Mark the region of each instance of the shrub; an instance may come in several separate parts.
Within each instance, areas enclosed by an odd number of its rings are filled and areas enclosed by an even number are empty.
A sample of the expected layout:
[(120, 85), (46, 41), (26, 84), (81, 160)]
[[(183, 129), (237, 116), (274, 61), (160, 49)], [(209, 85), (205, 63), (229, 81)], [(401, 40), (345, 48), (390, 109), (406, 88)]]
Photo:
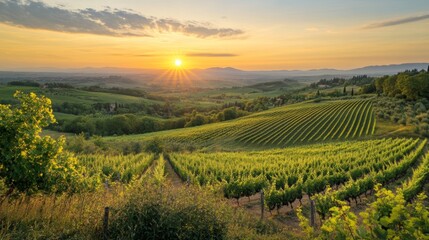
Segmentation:
[(18, 106), (12, 107), (8, 105), (0, 105), (0, 131), (2, 134), (0, 138), (0, 178), (4, 179), (6, 185), (9, 189), (7, 194), (10, 194), (16, 190), (22, 192), (33, 193), (38, 191), (53, 192), (60, 192), (75, 189), (82, 178), (76, 158), (69, 154), (63, 153), (64, 137), (55, 140), (48, 136), (42, 138), (40, 135), (43, 127), (55, 122), (50, 99), (43, 97), (38, 97), (35, 93), (25, 94), (18, 91), (13, 95), (21, 102)]
[(232, 212), (227, 210), (223, 204), (216, 203), (204, 194), (191, 188), (176, 190), (167, 186), (160, 188), (155, 185), (150, 184), (135, 190), (124, 206), (114, 211), (110, 225), (110, 237), (113, 239), (226, 239), (228, 231), (227, 224)]
[(162, 141), (158, 138), (154, 138), (151, 140), (146, 144), (145, 151), (157, 154), (159, 154), (163, 152), (163, 146)]

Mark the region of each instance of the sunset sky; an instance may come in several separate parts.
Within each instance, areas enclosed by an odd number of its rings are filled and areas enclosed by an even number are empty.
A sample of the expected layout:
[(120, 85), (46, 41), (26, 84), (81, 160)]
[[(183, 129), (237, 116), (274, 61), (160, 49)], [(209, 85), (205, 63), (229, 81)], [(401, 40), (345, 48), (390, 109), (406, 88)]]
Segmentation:
[(429, 0), (322, 0), (303, 0), (299, 1), (277, 0), (93, 0), (52, 0), (34, 1), (0, 0), (0, 70), (44, 67), (55, 68), (118, 67), (152, 69), (166, 69), (172, 66), (176, 58), (182, 59), (184, 68), (233, 67), (248, 70), (333, 68), (346, 69), (364, 66), (412, 62), (429, 62)]

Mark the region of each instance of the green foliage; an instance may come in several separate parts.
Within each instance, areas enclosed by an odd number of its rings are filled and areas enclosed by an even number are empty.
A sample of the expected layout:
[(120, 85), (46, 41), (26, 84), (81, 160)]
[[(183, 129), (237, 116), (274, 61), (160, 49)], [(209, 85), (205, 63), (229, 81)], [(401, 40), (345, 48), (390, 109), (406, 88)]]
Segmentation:
[(336, 77), (332, 79), (322, 79), (315, 83), (310, 84), (310, 87), (315, 88), (322, 86), (336, 87), (337, 86), (344, 86), (343, 89), (342, 93), (343, 95), (347, 95), (346, 86), (354, 85), (361, 86), (367, 84), (371, 84), (374, 80), (375, 79), (366, 75), (359, 75), (357, 76), (353, 76), (352, 78), (348, 79), (340, 78)]
[(205, 124), (207, 121), (206, 117), (204, 115), (197, 113), (191, 116), (189, 120), (185, 125), (185, 127), (189, 127), (198, 126)]
[(164, 119), (133, 114), (119, 114), (121, 115), (107, 116), (98, 115), (86, 116), (80, 116), (70, 119), (66, 119), (62, 121), (60, 126), (53, 125), (49, 127), (62, 132), (80, 133), (84, 133), (88, 135), (100, 135), (105, 136), (118, 135), (131, 134), (146, 133), (179, 128), (183, 128), (185, 124), (185, 119), (183, 118)]
[(377, 188), (376, 189), (376, 194), (377, 200), (369, 206), (365, 212), (361, 214), (363, 218), (363, 222), (366, 229), (366, 237), (377, 239), (420, 239), (429, 233), (429, 209), (423, 205), (423, 201), (425, 197), (421, 195), (414, 204), (407, 204), (402, 193), (400, 192), (396, 194), (388, 190)]
[(275, 186), (271, 185), (265, 192), (265, 203), (270, 211), (274, 210), (275, 208), (280, 209), (282, 206), (282, 191), (277, 189), (276, 188)]
[(145, 151), (157, 154), (161, 154), (162, 153), (164, 148), (163, 146), (163, 142), (158, 138), (154, 138), (148, 142), (145, 147)]
[(107, 183), (109, 184), (115, 182), (126, 184), (134, 183), (133, 181), (141, 178), (141, 177), (152, 164), (155, 158), (154, 154), (144, 154), (146, 153), (123, 155), (122, 154), (116, 155), (108, 155), (97, 153), (99, 154), (78, 154), (77, 157), (80, 164), (86, 168), (85, 175), (88, 180), (91, 179), (95, 185), (99, 185), (101, 183)]
[(160, 189), (155, 185), (146, 184), (135, 189), (124, 205), (119, 208), (113, 210), (110, 225), (110, 238), (113, 239), (285, 239), (286, 236), (277, 235), (280, 231), (272, 226), (271, 222), (260, 223), (251, 218), (247, 218), (240, 209), (233, 209), (225, 202), (213, 195), (202, 191), (198, 188), (189, 187), (183, 188), (175, 188), (167, 184)]
[(410, 100), (415, 100), (421, 97), (429, 98), (429, 73), (424, 71), (419, 72), (415, 70), (411, 71), (406, 71), (402, 73), (398, 73), (397, 75), (389, 76), (382, 77), (375, 80), (375, 86), (378, 93), (383, 93), (388, 96), (392, 97), (399, 96), (404, 96)]
[(223, 110), (224, 120), (231, 120), (237, 118), (237, 110), (234, 108), (228, 108)]
[(316, 209), (317, 213), (321, 216), (322, 220), (325, 220), (329, 213), (330, 209), (338, 204), (334, 194), (332, 194), (332, 190), (329, 186), (324, 193), (319, 193), (313, 196), (313, 198), (315, 201)]
[(374, 82), (371, 82), (373, 83), (363, 85), (360, 90), (360, 93), (363, 94), (375, 93), (376, 91), (376, 87)]
[(416, 101), (412, 100), (408, 100), (395, 98), (383, 97), (379, 97), (374, 100), (374, 110), (378, 118), (384, 120), (399, 124), (406, 126), (413, 126), (415, 133), (423, 137), (429, 137), (429, 125), (428, 127), (429, 119), (428, 115), (429, 101), (425, 98), (420, 98)]
[(405, 200), (409, 202), (410, 201), (416, 197), (418, 193), (420, 193), (423, 189), (424, 185), (427, 181), (429, 178), (429, 154), (425, 154), (427, 155), (423, 158), (422, 162), (418, 168), (414, 170), (412, 178), (410, 179), (403, 185), (402, 190), (404, 197)]
[(158, 184), (160, 184), (164, 183), (165, 179), (165, 162), (163, 154), (162, 156), (161, 154), (159, 158), (156, 162), (156, 165), (154, 169), (153, 170), (153, 177), (154, 181)]
[(24, 195), (0, 201), (0, 239), (102, 239), (103, 211), (106, 206), (110, 206), (109, 223), (109, 239), (247, 239), (251, 240), (264, 239), (289, 239), (291, 234), (284, 231), (271, 221), (257, 221), (240, 209), (230, 207), (228, 203), (212, 193), (199, 188), (174, 186), (167, 184), (160, 187), (150, 181), (136, 184), (130, 187), (112, 186), (106, 191), (102, 189), (92, 192), (73, 194), (34, 195), (30, 196)]
[(0, 177), (4, 179), (5, 183), (11, 191), (16, 190), (30, 193), (39, 191), (54, 192), (58, 192), (70, 190), (77, 190), (79, 185), (82, 181), (80, 171), (76, 159), (71, 155), (63, 153), (63, 146), (65, 139), (61, 138), (55, 140), (47, 136), (43, 137), (39, 137), (43, 128), (56, 121), (52, 113), (51, 102), (47, 97), (37, 97), (35, 93), (25, 94), (17, 91), (14, 96), (20, 101), (20, 105), (13, 108), (7, 105), (0, 105), (0, 132), (2, 132), (0, 140)]
[(38, 87), (42, 86), (38, 83), (34, 81), (30, 81), (26, 80), (28, 81), (12, 81), (8, 82), (8, 85), (13, 86), (24, 86), (34, 87)]
[(299, 224), (303, 231), (307, 236), (308, 239), (314, 239), (315, 237), (316, 232), (315, 232), (313, 227), (311, 225), (310, 227), (309, 219), (306, 218), (302, 212), (302, 207), (299, 207), (296, 212), (297, 212), (297, 216), (299, 220)]
[[(228, 198), (234, 198), (238, 199), (241, 197), (249, 197), (255, 194), (260, 191), (265, 187), (266, 187), (267, 183), (266, 179), (261, 176), (257, 178), (246, 179), (240, 180), (235, 180), (228, 183), (224, 186), (224, 196)], [(207, 183), (206, 182), (202, 182), (199, 184), (203, 185)]]
[(343, 203), (342, 205), (333, 207), (329, 210), (331, 217), (325, 221), (321, 227), (322, 232), (321, 237), (323, 239), (353, 239), (357, 232), (357, 216), (350, 211), (350, 206), (348, 206)]
[(321, 225), (320, 230), (316, 232), (309, 228), (307, 219), (299, 211), (298, 216), (301, 222), (300, 224), (308, 234), (312, 234), (310, 238), (325, 239), (417, 239), (427, 239), (429, 234), (429, 208), (424, 205), (424, 200), (426, 196), (422, 194), (418, 197), (417, 201), (412, 204), (406, 202), (401, 191), (396, 194), (389, 190), (382, 189), (379, 184), (376, 188), (376, 200), (368, 206), (366, 210), (360, 214), (362, 218), (362, 223), (359, 227), (357, 221), (357, 217), (354, 213), (350, 211), (350, 207), (345, 202), (337, 201), (339, 205), (330, 208), (330, 217)]
[[(283, 107), (275, 108), (270, 110), (241, 117), (237, 119), (215, 124), (208, 124), (204, 126), (183, 129), (150, 135), (129, 137), (135, 139), (159, 137), (167, 144), (173, 144), (182, 143), (203, 146), (219, 144), (229, 147), (236, 147), (235, 143), (239, 145), (251, 147), (256, 146), (267, 146), (278, 147), (311, 142), (318, 142), (326, 140), (339, 139), (350, 139), (372, 135), (375, 130), (376, 123), (371, 100), (365, 99), (352, 99), (347, 100), (312, 102), (308, 102), (290, 105)], [(118, 140), (128, 139), (128, 137), (119, 138)]]
[[(377, 182), (384, 184), (403, 175), (418, 158), (422, 153), (427, 141), (416, 139), (378, 139), (380, 140), (361, 141), (313, 145), (287, 148), (279, 150), (273, 150), (250, 152), (183, 153), (170, 153), (171, 164), (184, 181), (189, 177), (197, 185), (224, 185), (224, 197), (238, 199), (245, 196), (250, 196), (264, 188), (266, 204), (270, 210), (278, 209), (284, 206), (291, 206), (294, 201), (302, 199), (304, 193), (314, 197), (319, 202), (318, 211), (320, 215), (327, 216), (330, 208), (336, 204), (333, 198), (350, 201), (371, 190)], [(324, 194), (317, 194), (324, 191), (328, 185), (336, 186), (345, 185), (333, 193), (329, 187)]]

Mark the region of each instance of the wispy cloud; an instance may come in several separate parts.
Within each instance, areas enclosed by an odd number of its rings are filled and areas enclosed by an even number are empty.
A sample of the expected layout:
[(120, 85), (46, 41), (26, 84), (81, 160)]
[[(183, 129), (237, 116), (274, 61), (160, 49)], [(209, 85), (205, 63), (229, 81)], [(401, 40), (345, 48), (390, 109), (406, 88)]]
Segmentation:
[(386, 27), (404, 24), (414, 22), (420, 21), (424, 20), (429, 19), (429, 14), (425, 14), (423, 15), (413, 16), (395, 19), (377, 22), (371, 23), (366, 25), (361, 28), (363, 29), (373, 29)]
[(156, 33), (177, 32), (186, 35), (201, 38), (215, 37), (219, 38), (232, 37), (243, 34), (243, 30), (230, 28), (221, 28), (215, 27), (210, 24), (193, 21), (183, 21), (167, 18), (148, 17), (131, 10), (126, 10), (106, 8), (102, 10), (97, 10), (89, 8), (73, 10), (67, 9), (62, 6), (51, 6), (42, 2), (29, 0), (25, 1), (15, 0), (0, 0), (0, 23), (28, 28), (49, 30), (61, 32), (76, 33), (84, 33), (120, 37), (132, 36), (143, 37), (151, 36)]
[(203, 52), (205, 53), (190, 53), (186, 54), (186, 56), (191, 57), (234, 57), (238, 56), (237, 54), (227, 53), (209, 53)]
[(111, 53), (107, 55), (113, 56), (117, 56), (132, 57), (158, 57), (162, 55), (152, 54), (132, 54), (116, 53)]

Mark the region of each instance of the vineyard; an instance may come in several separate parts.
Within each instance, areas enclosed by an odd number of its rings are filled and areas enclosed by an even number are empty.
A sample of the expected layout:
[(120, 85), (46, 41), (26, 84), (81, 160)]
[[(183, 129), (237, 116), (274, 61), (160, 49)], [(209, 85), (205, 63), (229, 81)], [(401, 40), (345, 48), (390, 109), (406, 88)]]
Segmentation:
[[(384, 139), (361, 141), (347, 141), (340, 143), (329, 143), (295, 147), (277, 150), (232, 153), (228, 152), (210, 153), (176, 153), (170, 155), (170, 160), (175, 170), (183, 180), (188, 179), (195, 184), (221, 186), (225, 197), (238, 199), (242, 197), (249, 197), (262, 190), (265, 190), (265, 201), (270, 211), (286, 205), (292, 206), (292, 202), (299, 201), (306, 195), (310, 197), (325, 191), (326, 187), (330, 186), (337, 189), (330, 194), (335, 194), (336, 199), (350, 201), (355, 200), (373, 189), (376, 184), (384, 185), (399, 178), (405, 174), (407, 170), (413, 167), (423, 152), (426, 144), (426, 140), (399, 138), (397, 139)], [(427, 178), (428, 157), (426, 157), (421, 165), (415, 172), (413, 177), (405, 186), (405, 191), (410, 199), (420, 192), (422, 185)]]
[(140, 178), (145, 171), (151, 166), (155, 159), (155, 155), (140, 153), (142, 154), (130, 155), (125, 155), (111, 156), (99, 154), (88, 154), (86, 155), (82, 154), (77, 156), (80, 163), (85, 169), (85, 174), (88, 178), (92, 178), (97, 182), (113, 182), (130, 183), (131, 180)]
[[(22, 194), (4, 198), (0, 203), (1, 212), (0, 219), (5, 222), (0, 229), (0, 236), (8, 235), (10, 239), (38, 239), (40, 235), (48, 239), (71, 227), (78, 239), (86, 239), (90, 236), (116, 236), (111, 239), (133, 239), (136, 230), (145, 239), (165, 238), (174, 239), (178, 232), (181, 236), (205, 236), (197, 238), (207, 239), (216, 234), (232, 237), (226, 239), (240, 239), (244, 230), (236, 230), (237, 220), (246, 229), (252, 229), (250, 235), (263, 237), (254, 239), (289, 239), (290, 233), (297, 239), (302, 239), (305, 232), (309, 240), (320, 235), (324, 239), (335, 239), (337, 234), (348, 236), (362, 235), (366, 239), (390, 239), (383, 236), (399, 233), (402, 239), (417, 239), (426, 234), (429, 220), (422, 193), (426, 192), (429, 168), (429, 154), (425, 154), (428, 139), (410, 138), (362, 138), (374, 134), (375, 122), (371, 99), (353, 99), (348, 100), (305, 102), (258, 113), (236, 120), (176, 131), (167, 131), (147, 135), (161, 137), (148, 142), (141, 154), (140, 145), (129, 145), (133, 150), (114, 153), (95, 151), (62, 152), (62, 147), (52, 148), (52, 155), (63, 154), (60, 158), (52, 160), (50, 169), (61, 169), (60, 174), (53, 174), (44, 184), (63, 183), (65, 187), (53, 185), (45, 190), (57, 191), (54, 195)], [(176, 142), (189, 143), (212, 144), (217, 141), (230, 146), (236, 152), (205, 149), (201, 151), (183, 151), (168, 146)], [(356, 216), (351, 210), (363, 211), (360, 219), (365, 229), (356, 227)], [(278, 228), (271, 233), (259, 232), (266, 224), (266, 228)], [(91, 144), (75, 149), (95, 149), (96, 141)], [(90, 144), (79, 137), (73, 140), (80, 144)], [(56, 142), (50, 138), (34, 138), (47, 141), (46, 145)], [(24, 228), (14, 228), (17, 221), (24, 223)], [(352, 225), (346, 234), (341, 224)], [(33, 179), (39, 181), (44, 175), (43, 171)], [(240, 202), (247, 201), (243, 197), (249, 198), (245, 207), (240, 207)], [(250, 147), (246, 150), (239, 151), (238, 145)], [(298, 223), (304, 231), (295, 231)], [(40, 230), (32, 223), (42, 223)], [(405, 225), (407, 229), (403, 231), (395, 230)], [(13, 156), (27, 154), (22, 150)], [(270, 146), (261, 151), (257, 146)], [(68, 189), (68, 194), (61, 194), (62, 189)], [(270, 216), (264, 215), (264, 210), (269, 210)], [(28, 234), (29, 227), (37, 230)], [(100, 222), (103, 208), (105, 217)], [(395, 205), (395, 210), (385, 209)], [(58, 146), (63, 143), (60, 138)]]
[[(193, 143), (199, 145), (209, 145), (219, 143), (225, 145), (281, 147), (303, 143), (317, 142), (331, 140), (342, 140), (353, 139), (374, 134), (376, 123), (372, 108), (372, 100), (352, 99), (354, 100), (320, 101), (322, 102), (305, 102), (277, 108), (250, 115), (236, 120), (177, 130), (161, 132), (147, 135), (140, 135), (141, 138), (156, 136), (167, 142), (177, 144), (177, 143), (186, 144)], [(139, 139), (139, 136), (126, 136), (118, 138), (123, 140), (132, 139)]]

